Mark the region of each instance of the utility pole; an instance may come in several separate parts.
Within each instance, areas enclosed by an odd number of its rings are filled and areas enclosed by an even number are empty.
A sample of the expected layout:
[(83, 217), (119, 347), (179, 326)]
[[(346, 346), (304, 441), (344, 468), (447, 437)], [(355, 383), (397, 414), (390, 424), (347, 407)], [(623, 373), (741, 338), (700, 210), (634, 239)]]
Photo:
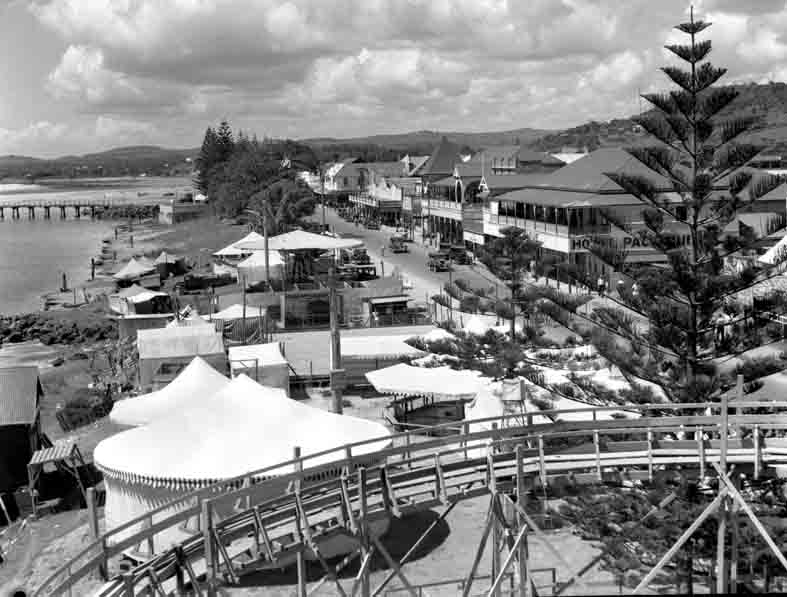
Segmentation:
[(329, 275), (329, 294), (330, 328), (331, 355), (330, 366), (330, 380), (332, 396), (332, 412), (342, 415), (343, 411), (342, 391), (343, 393), (345, 378), (345, 372), (342, 366), (339, 321), (339, 304), (337, 292), (337, 285), (335, 263), (330, 266)]
[(322, 232), (325, 232), (326, 228), (326, 217), (325, 194), (325, 174), (324, 169), (322, 165), (319, 165), (320, 171), (321, 187), (322, 191), (321, 195), (322, 209)]

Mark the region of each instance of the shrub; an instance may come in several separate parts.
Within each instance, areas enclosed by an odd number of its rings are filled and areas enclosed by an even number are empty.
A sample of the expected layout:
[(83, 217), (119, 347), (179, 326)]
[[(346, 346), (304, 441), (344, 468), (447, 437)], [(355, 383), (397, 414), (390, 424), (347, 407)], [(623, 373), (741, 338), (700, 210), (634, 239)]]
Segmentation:
[(460, 288), (455, 284), (445, 283), (444, 288), (445, 292), (451, 297), (457, 300), (461, 300), (463, 298), (464, 294)]
[(478, 296), (472, 295), (467, 295), (461, 299), (460, 304), (460, 310), (467, 313), (474, 313), (478, 312), (480, 305), (480, 300)]
[(540, 410), (543, 411), (553, 410), (554, 406), (551, 400), (537, 396), (532, 396), (529, 401)]
[(433, 301), (443, 306), (448, 307), (452, 306), (451, 301), (451, 299), (442, 295), (433, 295), (432, 298)]
[(784, 354), (777, 356), (768, 356), (757, 358), (746, 358), (736, 369), (736, 374), (743, 374), (745, 383), (783, 370), (784, 368)]
[(460, 289), (465, 292), (469, 293), (473, 293), (474, 291), (468, 282), (462, 278), (454, 279), (454, 284)]
[(495, 305), (495, 313), (500, 317), (507, 319), (511, 319), (514, 317), (514, 313), (510, 305), (502, 301), (498, 301)]

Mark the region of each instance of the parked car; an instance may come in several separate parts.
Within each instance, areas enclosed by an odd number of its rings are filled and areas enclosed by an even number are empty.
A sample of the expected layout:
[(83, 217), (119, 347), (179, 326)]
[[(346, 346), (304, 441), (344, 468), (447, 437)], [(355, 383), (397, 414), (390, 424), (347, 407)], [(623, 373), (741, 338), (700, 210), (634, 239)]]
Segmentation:
[(468, 254), (466, 248), (462, 245), (452, 245), (449, 249), (449, 255), (452, 261), (460, 265), (464, 265), (472, 263), (472, 260)]
[(389, 247), (393, 253), (405, 253), (409, 252), (409, 248), (405, 242), (404, 238), (397, 236), (391, 236), (389, 243)]
[(380, 227), (379, 223), (375, 220), (367, 220), (365, 224), (365, 228), (372, 230), (378, 230), (381, 228)]
[(443, 252), (436, 252), (434, 253), (430, 253), (429, 256), (428, 266), (431, 271), (438, 272), (445, 271), (449, 271), (449, 257), (447, 253)]
[(351, 257), (351, 263), (362, 265), (371, 263), (371, 259), (368, 254), (365, 248), (357, 248), (352, 250)]

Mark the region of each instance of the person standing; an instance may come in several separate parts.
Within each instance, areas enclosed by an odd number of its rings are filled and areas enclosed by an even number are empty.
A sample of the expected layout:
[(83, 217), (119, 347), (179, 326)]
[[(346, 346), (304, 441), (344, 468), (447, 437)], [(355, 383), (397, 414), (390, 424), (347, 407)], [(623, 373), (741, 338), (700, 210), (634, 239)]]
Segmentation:
[(598, 292), (600, 296), (604, 296), (604, 280), (602, 276), (599, 276), (597, 282), (597, 286)]

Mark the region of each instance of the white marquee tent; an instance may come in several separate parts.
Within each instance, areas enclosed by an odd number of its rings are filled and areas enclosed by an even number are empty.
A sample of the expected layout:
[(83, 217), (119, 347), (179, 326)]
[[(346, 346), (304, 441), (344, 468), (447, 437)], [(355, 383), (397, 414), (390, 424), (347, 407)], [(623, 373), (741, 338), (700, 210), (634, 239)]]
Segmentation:
[(144, 261), (131, 258), (126, 265), (113, 275), (114, 279), (119, 280), (134, 280), (142, 277), (155, 270), (155, 265)]
[[(244, 279), (247, 286), (259, 283), (266, 280), (266, 276), (265, 251), (255, 251), (252, 255), (239, 263), (237, 267), (238, 271), (238, 277)], [(284, 260), (278, 251), (268, 251), (268, 265), (270, 272), (270, 278), (275, 279), (282, 279), (284, 267)]]
[(132, 426), (145, 425), (199, 403), (201, 399), (209, 398), (230, 383), (229, 379), (220, 373), (200, 357), (195, 357), (187, 367), (171, 382), (161, 390), (117, 402), (110, 413), (110, 420), (117, 424)]
[(257, 232), (251, 232), (239, 240), (225, 247), (212, 254), (217, 257), (238, 258), (250, 255), (254, 251), (242, 248), (239, 246), (246, 243), (259, 241), (261, 244), (265, 238)]
[[(363, 241), (356, 239), (349, 239), (317, 234), (301, 230), (297, 230), (268, 238), (268, 251), (327, 250), (345, 249), (363, 246)], [(252, 251), (265, 249), (263, 238), (256, 240), (248, 241), (242, 240), (235, 244), (238, 248)]]
[(272, 342), (270, 343), (240, 346), (230, 346), (229, 351), (229, 360), (231, 372), (234, 377), (244, 374), (267, 386), (284, 389), (289, 395), (289, 364), (282, 354), (280, 342)]
[[(343, 463), (337, 461), (344, 456), (343, 444), (380, 439), (352, 449), (355, 456), (368, 455), (368, 464), (376, 462), (374, 453), (390, 445), (389, 431), (380, 423), (336, 414), (289, 399), (282, 390), (262, 386), (242, 374), (235, 378), (220, 391), (151, 424), (124, 431), (100, 442), (94, 452), (95, 465), (103, 472), (106, 489), (105, 517), (107, 529), (112, 529), (182, 496), (195, 489), (264, 469), (251, 499), (253, 503), (282, 493), (288, 484), (274, 477), (293, 472), (292, 464), (282, 468), (275, 465), (292, 459), (295, 446), (299, 446), (304, 457), (335, 448), (340, 449), (304, 462), (304, 468), (321, 466), (306, 476), (321, 479), (341, 474)], [(186, 530), (174, 528), (156, 535), (154, 548), (156, 552), (186, 538)], [(217, 505), (219, 517), (232, 513), (234, 504)], [(173, 514), (173, 509), (166, 509), (155, 517), (154, 523)], [(117, 541), (139, 529), (133, 526), (117, 536)]]

